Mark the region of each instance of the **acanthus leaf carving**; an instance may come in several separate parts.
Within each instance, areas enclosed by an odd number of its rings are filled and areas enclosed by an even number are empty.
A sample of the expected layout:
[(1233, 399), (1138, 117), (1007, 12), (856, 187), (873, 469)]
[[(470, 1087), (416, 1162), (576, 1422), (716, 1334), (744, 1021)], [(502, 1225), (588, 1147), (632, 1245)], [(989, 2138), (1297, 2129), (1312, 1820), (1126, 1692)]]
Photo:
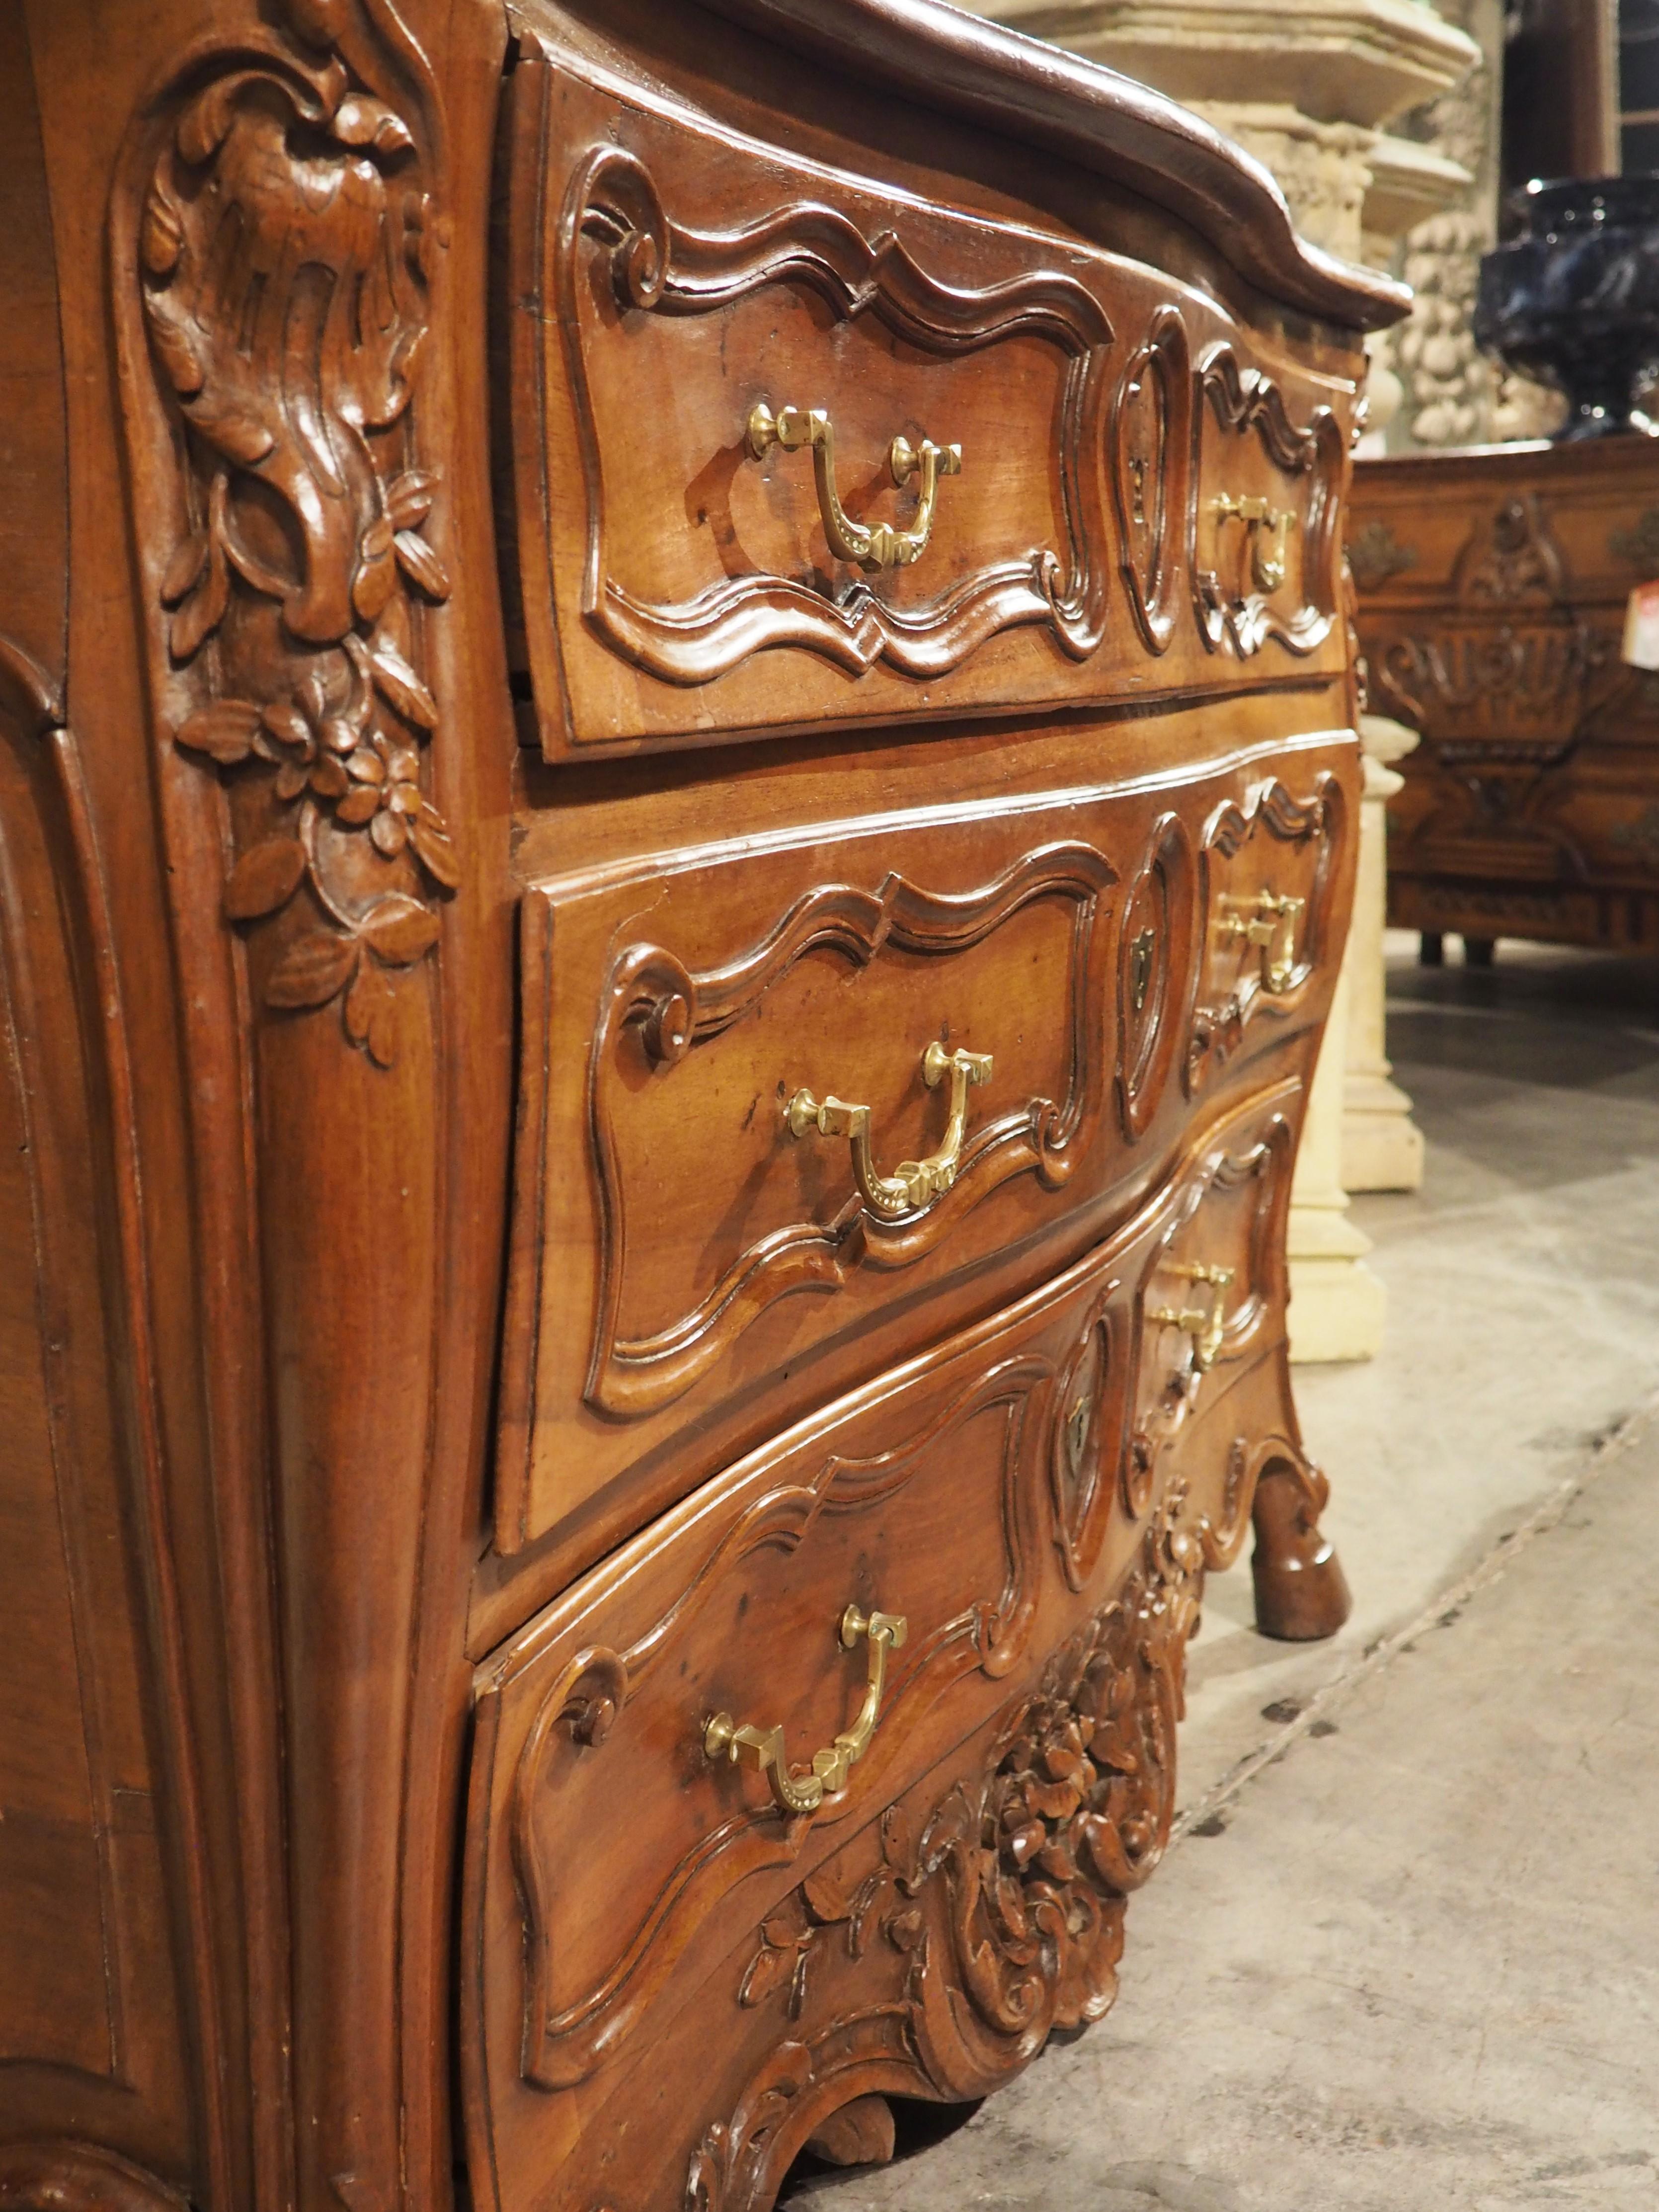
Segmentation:
[(306, 902), (263, 979), (267, 1006), (297, 1011), (342, 1000), (345, 1033), (381, 1065), (396, 1055), (395, 981), (429, 954), (439, 937), (438, 896), (459, 883), (458, 854), (422, 784), (422, 750), (439, 726), (438, 706), (418, 666), (422, 604), (442, 602), (451, 586), (440, 556), (423, 534), (438, 479), (411, 462), (410, 407), (427, 331), (432, 210), (416, 138), (403, 117), (359, 83), (321, 29), (333, 16), (313, 0), (288, 0), (289, 38), (265, 37), (227, 52), (180, 106), (150, 176), (138, 238), (138, 284), (155, 365), (177, 409), (186, 526), (159, 581), (173, 670), (198, 702), (175, 720), (173, 741), (230, 780), (239, 851), (225, 889), (226, 919), (258, 923)]

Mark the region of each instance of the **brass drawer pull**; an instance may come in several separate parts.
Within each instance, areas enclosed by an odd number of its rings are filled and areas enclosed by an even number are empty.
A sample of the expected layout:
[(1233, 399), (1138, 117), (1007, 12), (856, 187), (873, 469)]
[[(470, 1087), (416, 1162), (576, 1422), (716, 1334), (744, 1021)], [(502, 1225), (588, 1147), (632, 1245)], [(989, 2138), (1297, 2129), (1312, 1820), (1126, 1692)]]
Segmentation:
[(1296, 931), (1305, 908), (1305, 901), (1262, 890), (1252, 900), (1222, 899), (1217, 927), (1223, 939), (1239, 939), (1263, 949), (1262, 982), (1268, 993), (1277, 994), (1289, 988), (1296, 972)]
[(777, 1807), (790, 1815), (815, 1812), (825, 1797), (844, 1790), (851, 1766), (863, 1756), (872, 1739), (884, 1694), (887, 1654), (906, 1642), (907, 1620), (873, 1610), (866, 1615), (854, 1604), (848, 1604), (842, 1618), (838, 1631), (842, 1645), (850, 1650), (862, 1636), (868, 1640), (868, 1684), (861, 1709), (850, 1728), (837, 1735), (832, 1747), (814, 1754), (809, 1772), (790, 1773), (782, 1726), (766, 1729), (750, 1724), (738, 1726), (728, 1712), (716, 1713), (704, 1725), (704, 1748), (711, 1760), (724, 1756), (767, 1776)]
[(834, 429), (827, 410), (785, 406), (775, 413), (763, 400), (752, 409), (747, 422), (747, 445), (752, 457), (759, 460), (775, 444), (787, 452), (808, 447), (812, 450), (820, 511), (830, 548), (837, 557), (873, 573), (905, 566), (918, 559), (929, 542), (940, 477), (961, 473), (962, 457), (960, 446), (939, 447), (926, 438), (917, 448), (902, 434), (892, 440), (888, 463), (896, 486), (920, 472), (921, 484), (916, 519), (910, 529), (900, 531), (884, 522), (861, 526), (845, 513), (836, 486)]
[(1234, 1279), (1234, 1269), (1228, 1267), (1173, 1262), (1165, 1264), (1161, 1271), (1200, 1285), (1212, 1293), (1198, 1305), (1179, 1309), (1159, 1307), (1148, 1309), (1147, 1319), (1180, 1329), (1193, 1340), (1193, 1364), (1198, 1373), (1206, 1372), (1218, 1356), (1225, 1330), (1224, 1293)]
[(1288, 537), (1297, 520), (1292, 511), (1274, 509), (1264, 496), (1254, 495), (1238, 497), (1223, 493), (1211, 501), (1211, 510), (1218, 526), (1234, 518), (1245, 523), (1252, 580), (1255, 589), (1264, 594), (1272, 594), (1284, 584), (1287, 572)]
[(882, 1176), (875, 1167), (870, 1142), (870, 1108), (828, 1097), (820, 1102), (809, 1089), (799, 1089), (789, 1101), (786, 1117), (791, 1134), (798, 1139), (810, 1133), (850, 1139), (854, 1179), (866, 1207), (887, 1218), (924, 1206), (951, 1188), (956, 1179), (967, 1122), (969, 1087), (989, 1083), (993, 1073), (993, 1056), (959, 1050), (950, 1054), (937, 1041), (928, 1046), (922, 1058), (923, 1079), (930, 1089), (938, 1087), (948, 1073), (951, 1079), (950, 1115), (943, 1142), (936, 1152), (921, 1160), (901, 1163), (891, 1176)]

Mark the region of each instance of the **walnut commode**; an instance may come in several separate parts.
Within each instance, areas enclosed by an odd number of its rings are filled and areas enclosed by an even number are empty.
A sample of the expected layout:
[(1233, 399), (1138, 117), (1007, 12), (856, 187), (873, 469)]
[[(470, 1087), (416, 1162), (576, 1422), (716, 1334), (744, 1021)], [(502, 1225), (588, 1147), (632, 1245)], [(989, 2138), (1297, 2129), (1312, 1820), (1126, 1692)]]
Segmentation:
[(882, 2157), (896, 2096), (975, 2099), (1112, 1999), (1127, 1903), (1169, 1835), (1184, 1656), (1203, 1585), (1255, 1529), (1258, 1617), (1273, 1635), (1328, 1634), (1347, 1602), (1286, 1385), (1284, 1229), (1297, 1131), (1347, 922), (1359, 781), (1340, 528), (1364, 331), (1398, 316), (1401, 295), (1300, 246), (1264, 173), (1166, 101), (929, 0), (27, 0), (3, 13), (0, 747), (0, 1385), (10, 1430), (0, 1503), (0, 2204), (32, 2212), (766, 2211), (793, 2156)]

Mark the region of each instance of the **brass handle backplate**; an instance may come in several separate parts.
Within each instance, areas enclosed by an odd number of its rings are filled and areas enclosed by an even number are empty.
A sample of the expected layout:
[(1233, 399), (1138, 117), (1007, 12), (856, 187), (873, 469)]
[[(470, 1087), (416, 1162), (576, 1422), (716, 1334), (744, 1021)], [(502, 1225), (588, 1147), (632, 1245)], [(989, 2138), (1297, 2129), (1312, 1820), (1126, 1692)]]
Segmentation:
[(1222, 493), (1211, 501), (1211, 511), (1218, 526), (1236, 518), (1245, 524), (1252, 580), (1257, 592), (1270, 595), (1284, 584), (1287, 572), (1288, 537), (1297, 520), (1292, 511), (1274, 509), (1264, 496), (1254, 495), (1239, 497)]
[(908, 1631), (907, 1619), (873, 1610), (867, 1613), (849, 1603), (838, 1625), (842, 1646), (851, 1650), (862, 1636), (868, 1643), (868, 1683), (860, 1711), (850, 1727), (836, 1736), (832, 1746), (814, 1754), (809, 1770), (792, 1774), (787, 1765), (783, 1728), (738, 1724), (728, 1712), (716, 1713), (705, 1723), (704, 1749), (711, 1760), (723, 1757), (766, 1775), (776, 1805), (787, 1814), (814, 1813), (826, 1798), (845, 1789), (849, 1770), (866, 1753), (873, 1736), (884, 1691), (887, 1654), (904, 1644)]
[(1225, 1331), (1224, 1294), (1235, 1278), (1233, 1268), (1195, 1263), (1165, 1262), (1160, 1271), (1190, 1282), (1210, 1293), (1200, 1304), (1178, 1309), (1167, 1307), (1148, 1308), (1148, 1320), (1177, 1328), (1190, 1337), (1193, 1346), (1193, 1365), (1199, 1373), (1206, 1372), (1218, 1357)]
[(961, 472), (962, 453), (960, 446), (939, 446), (924, 437), (919, 447), (902, 434), (895, 437), (889, 450), (889, 467), (894, 483), (902, 486), (915, 474), (920, 477), (918, 507), (913, 526), (901, 531), (882, 521), (867, 526), (854, 521), (843, 508), (836, 483), (834, 428), (827, 410), (785, 406), (775, 412), (763, 400), (753, 407), (745, 428), (749, 453), (758, 460), (775, 445), (788, 452), (808, 447), (812, 452), (821, 515), (829, 544), (836, 556), (874, 574), (916, 562), (927, 545), (933, 520), (939, 478)]
[(1223, 939), (1241, 939), (1262, 949), (1262, 983), (1270, 994), (1278, 994), (1289, 988), (1296, 972), (1296, 933), (1306, 901), (1262, 890), (1251, 899), (1223, 898), (1219, 905), (1218, 929)]
[(870, 1138), (870, 1108), (828, 1097), (820, 1102), (809, 1089), (799, 1089), (789, 1100), (786, 1116), (790, 1133), (799, 1139), (811, 1133), (850, 1139), (854, 1178), (864, 1204), (872, 1212), (889, 1219), (921, 1208), (950, 1189), (956, 1180), (967, 1123), (969, 1087), (989, 1083), (993, 1073), (993, 1056), (959, 1050), (952, 1053), (936, 1042), (928, 1046), (922, 1058), (923, 1079), (929, 1088), (938, 1088), (948, 1073), (951, 1082), (950, 1115), (940, 1149), (921, 1160), (902, 1162), (890, 1176), (875, 1168)]

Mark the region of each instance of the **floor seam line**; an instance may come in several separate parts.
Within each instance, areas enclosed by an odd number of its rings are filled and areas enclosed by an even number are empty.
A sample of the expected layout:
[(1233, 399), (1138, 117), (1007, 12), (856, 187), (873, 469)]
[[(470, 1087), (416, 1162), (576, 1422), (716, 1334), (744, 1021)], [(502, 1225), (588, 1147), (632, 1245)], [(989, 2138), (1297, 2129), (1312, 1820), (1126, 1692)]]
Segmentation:
[(1471, 1569), (1433, 1597), (1410, 1621), (1364, 1650), (1354, 1662), (1313, 1693), (1297, 1714), (1240, 1759), (1192, 1806), (1178, 1814), (1171, 1826), (1165, 1854), (1240, 1796), (1245, 1787), (1365, 1682), (1384, 1671), (1404, 1649), (1482, 1589), (1502, 1578), (1515, 1559), (1561, 1522), (1571, 1504), (1646, 1431), (1659, 1413), (1659, 1391), (1655, 1391), (1595, 1443), (1587, 1458)]

